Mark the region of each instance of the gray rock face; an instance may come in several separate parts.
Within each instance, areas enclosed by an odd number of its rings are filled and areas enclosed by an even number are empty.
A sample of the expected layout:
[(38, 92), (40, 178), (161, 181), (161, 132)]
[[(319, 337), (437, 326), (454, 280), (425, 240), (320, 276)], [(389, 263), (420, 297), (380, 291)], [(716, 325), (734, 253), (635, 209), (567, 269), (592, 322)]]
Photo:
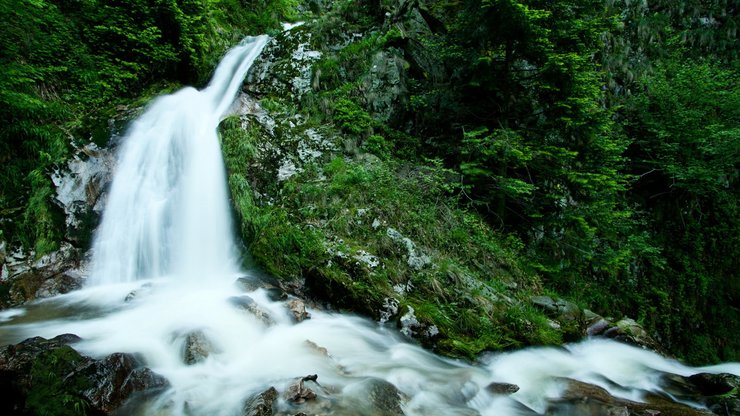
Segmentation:
[(394, 109), (404, 108), (408, 97), (405, 68), (409, 64), (402, 58), (403, 52), (395, 47), (390, 49), (378, 52), (374, 56), (368, 73), (362, 82), (365, 96), (371, 114), (380, 121), (387, 122), (394, 116)]
[(311, 89), (312, 64), (321, 58), (321, 53), (312, 47), (311, 33), (305, 27), (299, 26), (281, 33), (268, 43), (258, 59), (248, 73), (246, 83), (249, 93), (262, 94), (273, 93), (288, 94), (293, 98), (299, 98)]
[(8, 299), (0, 299), (0, 306), (14, 306), (33, 299), (53, 296), (75, 290), (81, 286), (85, 272), (80, 260), (80, 253), (71, 244), (64, 242), (59, 250), (36, 259), (33, 252), (27, 253), (16, 251), (5, 256), (5, 260), (0, 277), (0, 281), (7, 284), (10, 288)]
[(111, 151), (97, 147), (93, 142), (80, 149), (67, 164), (66, 166), (56, 170), (50, 177), (56, 188), (55, 202), (65, 211), (67, 230), (67, 238), (76, 243), (85, 243), (90, 237), (93, 227), (97, 224), (97, 220), (102, 212), (105, 204), (104, 191), (112, 179), (112, 171), (115, 161)]

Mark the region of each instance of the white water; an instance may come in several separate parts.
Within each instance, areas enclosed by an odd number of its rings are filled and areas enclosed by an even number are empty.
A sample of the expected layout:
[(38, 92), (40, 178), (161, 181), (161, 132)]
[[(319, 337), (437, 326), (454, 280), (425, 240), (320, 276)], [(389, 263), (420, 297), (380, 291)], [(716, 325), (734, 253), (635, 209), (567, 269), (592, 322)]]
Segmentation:
[[(472, 408), (484, 415), (519, 415), (544, 412), (548, 399), (558, 397), (563, 387), (558, 378), (568, 377), (600, 385), (619, 397), (640, 400), (645, 392), (661, 390), (658, 382), (661, 372), (688, 375), (703, 371), (740, 373), (740, 363), (701, 369), (690, 368), (647, 351), (603, 340), (592, 340), (562, 348), (538, 348), (493, 355), (476, 365), (440, 358), (402, 339), (395, 331), (357, 317), (311, 310), (312, 318), (299, 324), (292, 323), (284, 303), (269, 301), (262, 288), (250, 294), (277, 322), (270, 326), (226, 301), (240, 292), (231, 284), (239, 270), (231, 228), (223, 166), (216, 134), (217, 124), (227, 111), (249, 67), (267, 40), (262, 36), (232, 50), (223, 60), (208, 88), (200, 92), (189, 88), (156, 100), (133, 126), (125, 139), (106, 211), (94, 245), (94, 267), (88, 288), (0, 314), (0, 340), (12, 343), (33, 335), (48, 337), (73, 332), (84, 339), (74, 347), (86, 354), (98, 357), (115, 352), (137, 353), (151, 369), (169, 379), (172, 388), (147, 406), (140, 414), (195, 415), (238, 415), (245, 397), (274, 385), (281, 392), (292, 378), (318, 373), (320, 383), (335, 393), (317, 392), (322, 398), (333, 397), (335, 409), (348, 409), (342, 415), (362, 414), (360, 382), (369, 376), (384, 379), (398, 387), (406, 397), (402, 407), (408, 416), (463, 415)], [(186, 332), (201, 329), (214, 345), (214, 352), (203, 362), (186, 366), (182, 359)], [(509, 396), (494, 396), (484, 388), (491, 382), (515, 383), (522, 389)], [(328, 357), (307, 344), (307, 340), (327, 349)], [(123, 300), (134, 289), (137, 296), (129, 303)]]

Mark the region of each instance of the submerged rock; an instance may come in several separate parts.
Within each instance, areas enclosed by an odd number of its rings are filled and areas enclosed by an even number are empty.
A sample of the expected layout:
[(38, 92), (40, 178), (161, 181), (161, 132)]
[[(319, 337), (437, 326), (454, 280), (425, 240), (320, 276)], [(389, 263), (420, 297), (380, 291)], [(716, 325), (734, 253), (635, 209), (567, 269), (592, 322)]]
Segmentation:
[(206, 335), (202, 330), (197, 330), (191, 332), (186, 335), (183, 356), (183, 360), (186, 364), (191, 365), (204, 361), (214, 350), (214, 347)]
[(344, 388), (343, 392), (355, 406), (356, 415), (371, 416), (403, 416), (404, 413), (401, 407), (402, 399), (402, 395), (398, 389), (392, 384), (382, 379), (374, 378), (369, 378), (350, 385)]
[(228, 300), (232, 305), (249, 313), (270, 327), (276, 323), (269, 313), (262, 308), (254, 299), (247, 295), (242, 295), (240, 296), (234, 296), (229, 298)]

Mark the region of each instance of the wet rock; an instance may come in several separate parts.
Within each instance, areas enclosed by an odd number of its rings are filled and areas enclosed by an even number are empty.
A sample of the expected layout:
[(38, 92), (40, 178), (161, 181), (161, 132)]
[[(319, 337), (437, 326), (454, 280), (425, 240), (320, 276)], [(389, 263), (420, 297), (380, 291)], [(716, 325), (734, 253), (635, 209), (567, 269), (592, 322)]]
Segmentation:
[(294, 299), (287, 302), (287, 306), (296, 322), (301, 322), (306, 319), (310, 319), (310, 314), (306, 310), (305, 304), (302, 300), (298, 299)]
[(684, 404), (671, 401), (662, 397), (650, 396), (650, 403), (641, 403), (615, 397), (602, 387), (570, 379), (564, 379), (567, 388), (559, 399), (551, 400), (545, 413), (547, 415), (589, 416), (593, 415), (616, 416), (637, 416), (660, 415), (683, 416), (706, 416), (713, 414), (707, 411), (690, 407)]
[(486, 386), (486, 390), (493, 394), (506, 395), (515, 393), (519, 391), (520, 387), (514, 384), (506, 383), (493, 382)]
[(252, 297), (245, 295), (230, 297), (228, 300), (232, 305), (249, 313), (254, 316), (265, 324), (271, 326), (275, 324), (274, 320), (267, 311), (265, 311)]
[[(23, 407), (32, 412), (46, 412), (50, 409), (61, 408), (66, 404), (62, 402), (64, 397), (78, 397), (89, 409), (89, 414), (114, 411), (135, 394), (143, 394), (160, 391), (169, 385), (165, 378), (141, 366), (131, 354), (116, 353), (99, 360), (81, 355), (68, 345), (81, 339), (73, 334), (64, 334), (48, 340), (40, 337), (31, 338), (17, 344), (3, 347), (0, 351), (0, 375), (18, 394), (14, 399), (15, 403), (25, 403)], [(4, 407), (7, 403), (1, 403), (0, 408)], [(33, 397), (30, 402), (25, 399)]]
[(159, 391), (168, 386), (168, 380), (146, 368), (139, 367), (138, 363), (131, 354), (115, 353), (101, 360), (93, 361), (78, 370), (75, 376), (81, 376), (92, 383), (92, 387), (83, 391), (82, 395), (87, 398), (94, 407), (105, 412), (110, 412), (121, 406), (125, 400), (137, 392), (148, 391)]
[(688, 377), (688, 381), (694, 386), (700, 394), (707, 396), (724, 395), (739, 387), (740, 387), (740, 376), (724, 373), (716, 374), (704, 373), (700, 373)]
[(685, 400), (702, 403), (716, 414), (725, 416), (740, 414), (740, 376), (725, 373), (719, 374), (700, 373), (687, 377), (671, 374), (664, 375), (662, 381), (663, 388), (674, 397)]
[(264, 279), (249, 276), (251, 277), (241, 277), (236, 280), (234, 284), (241, 290), (245, 292), (252, 292), (261, 288), (265, 290), (269, 298), (273, 301), (285, 300), (287, 297), (287, 293), (280, 288), (277, 282), (271, 282), (263, 280)]
[(357, 415), (370, 416), (404, 416), (401, 406), (402, 396), (398, 389), (391, 383), (381, 379), (375, 378), (369, 378), (359, 382), (349, 385), (343, 389), (343, 393), (353, 402), (355, 411)]
[(183, 356), (183, 360), (186, 364), (191, 365), (204, 361), (214, 350), (213, 345), (204, 332), (200, 330), (190, 332), (186, 335)]
[(266, 390), (247, 399), (244, 405), (242, 415), (245, 416), (272, 416), (274, 413), (274, 405), (278, 395), (277, 390), (273, 387), (271, 387)]
[(284, 397), (287, 401), (295, 403), (302, 403), (308, 400), (314, 400), (317, 396), (315, 392), (309, 388), (305, 387), (305, 381), (311, 381), (316, 382), (317, 378), (317, 375), (308, 375), (308, 376), (296, 378), (289, 384), (284, 393)]

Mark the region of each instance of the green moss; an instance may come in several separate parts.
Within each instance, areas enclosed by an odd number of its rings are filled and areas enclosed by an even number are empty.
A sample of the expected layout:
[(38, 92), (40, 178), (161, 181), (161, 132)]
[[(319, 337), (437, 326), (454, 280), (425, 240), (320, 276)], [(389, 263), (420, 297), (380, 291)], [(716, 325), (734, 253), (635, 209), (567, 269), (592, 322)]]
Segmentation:
[(89, 405), (85, 398), (79, 393), (90, 387), (89, 381), (83, 377), (77, 377), (73, 375), (74, 368), (83, 358), (75, 350), (68, 346), (63, 346), (38, 355), (31, 368), (31, 386), (26, 401), (26, 407), (32, 414), (39, 415), (77, 416), (85, 415)]

